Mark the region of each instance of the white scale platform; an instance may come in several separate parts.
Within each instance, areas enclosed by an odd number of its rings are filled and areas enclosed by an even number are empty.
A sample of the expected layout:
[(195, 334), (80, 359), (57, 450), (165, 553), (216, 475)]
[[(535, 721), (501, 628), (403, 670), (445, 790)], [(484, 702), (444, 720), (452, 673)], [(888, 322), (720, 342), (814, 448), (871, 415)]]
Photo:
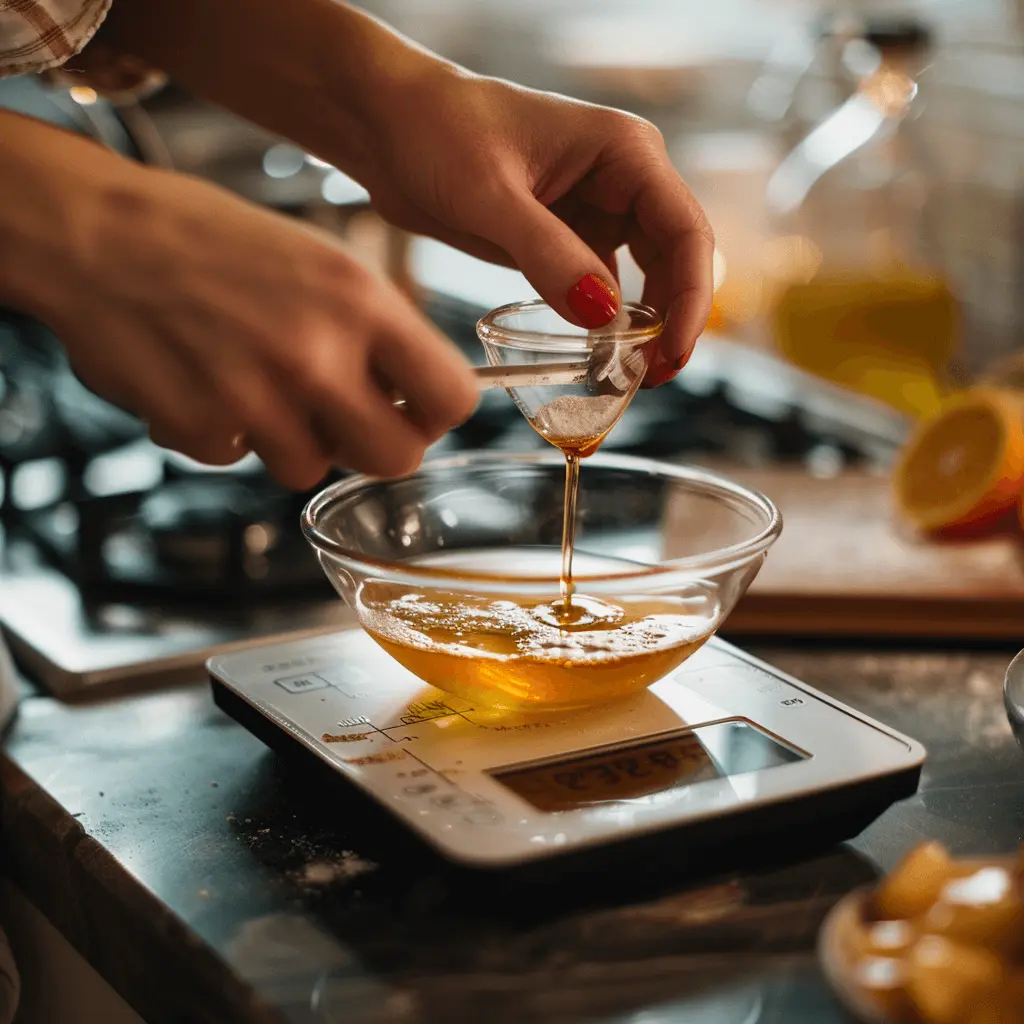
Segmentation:
[[(642, 695), (617, 703), (574, 712), (518, 715), (481, 708), (427, 686), (399, 666), (359, 629), (220, 656), (208, 661), (218, 703), (246, 724), (277, 727), (296, 749), (314, 755), (383, 805), (450, 861), (478, 868), (510, 867), (664, 831), (683, 829), (697, 837), (699, 826), (728, 818), (740, 836), (744, 817), (805, 805), (811, 817), (841, 794), (849, 804), (862, 792), (871, 818), (915, 790), (926, 751), (920, 745), (716, 639)], [(855, 832), (865, 826), (862, 806)]]

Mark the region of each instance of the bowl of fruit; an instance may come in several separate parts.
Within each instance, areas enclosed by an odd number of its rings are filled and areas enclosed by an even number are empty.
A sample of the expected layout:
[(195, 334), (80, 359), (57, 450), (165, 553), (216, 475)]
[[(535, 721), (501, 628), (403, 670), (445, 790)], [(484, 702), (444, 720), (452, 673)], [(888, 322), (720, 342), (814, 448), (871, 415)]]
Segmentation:
[(837, 904), (826, 919), (820, 932), (819, 955), (825, 974), (841, 1001), (864, 1024), (1020, 1024), (1024, 1019), (1024, 851), (1015, 857), (954, 858), (937, 842), (920, 844), (874, 889), (852, 893)]

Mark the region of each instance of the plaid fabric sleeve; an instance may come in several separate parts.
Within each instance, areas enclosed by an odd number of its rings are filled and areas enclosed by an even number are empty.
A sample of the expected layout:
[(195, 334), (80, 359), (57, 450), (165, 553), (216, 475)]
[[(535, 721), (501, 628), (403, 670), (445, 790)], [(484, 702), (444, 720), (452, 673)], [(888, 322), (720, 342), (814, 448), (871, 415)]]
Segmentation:
[(93, 36), (109, 10), (111, 0), (0, 0), (0, 76), (37, 73), (58, 67), (80, 51)]
[(113, 0), (0, 0), (0, 77), (42, 72), (48, 80), (57, 87), (89, 86), (114, 103), (135, 101), (161, 87), (166, 79), (162, 73), (129, 54), (119, 52), (98, 38), (87, 47), (106, 16)]

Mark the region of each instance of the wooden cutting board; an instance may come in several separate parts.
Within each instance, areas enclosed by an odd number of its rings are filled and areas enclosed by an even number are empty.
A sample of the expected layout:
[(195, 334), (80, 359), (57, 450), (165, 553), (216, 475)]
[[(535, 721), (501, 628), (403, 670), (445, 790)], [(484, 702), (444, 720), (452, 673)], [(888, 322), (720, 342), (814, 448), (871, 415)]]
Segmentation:
[(730, 470), (727, 474), (769, 496), (781, 510), (785, 526), (757, 578), (728, 621), (725, 632), (751, 634), (792, 634), (832, 636), (887, 636), (1010, 640), (1024, 645), (1024, 540), (1010, 529), (998, 536), (960, 542), (940, 542), (917, 537), (896, 520), (892, 511), (888, 478), (852, 472), (832, 479), (817, 479), (797, 470)]

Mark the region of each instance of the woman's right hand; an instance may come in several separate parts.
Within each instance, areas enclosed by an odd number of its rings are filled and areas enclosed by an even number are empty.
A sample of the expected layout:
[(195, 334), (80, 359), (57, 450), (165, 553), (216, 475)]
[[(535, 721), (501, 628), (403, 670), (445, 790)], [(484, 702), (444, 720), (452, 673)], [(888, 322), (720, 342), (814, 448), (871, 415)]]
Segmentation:
[[(427, 446), (472, 414), (478, 396), (470, 366), (453, 344), (430, 325), (396, 287), (365, 270), (328, 236), (243, 201), (216, 187), (189, 177), (126, 165), (121, 173), (98, 189), (88, 217), (75, 216), (64, 249), (64, 260), (41, 311), (66, 348), (74, 370), (89, 387), (147, 421), (154, 441), (208, 464), (229, 464), (252, 449), (283, 484), (300, 490), (318, 483), (331, 464), (385, 477), (401, 475), (417, 467)], [(404, 411), (392, 406), (395, 391), (407, 400)]]

